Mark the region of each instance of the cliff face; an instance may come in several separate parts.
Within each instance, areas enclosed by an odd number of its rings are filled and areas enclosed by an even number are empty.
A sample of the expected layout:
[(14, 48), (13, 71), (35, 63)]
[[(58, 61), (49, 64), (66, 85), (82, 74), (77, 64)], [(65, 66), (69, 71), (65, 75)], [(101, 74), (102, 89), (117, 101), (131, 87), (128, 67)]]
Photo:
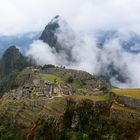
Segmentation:
[(75, 59), (72, 53), (72, 48), (73, 50), (74, 45), (76, 45), (76, 37), (74, 32), (68, 24), (63, 18), (59, 16), (55, 16), (46, 26), (41, 35), (39, 39), (48, 44), (49, 46), (50, 47), (54, 49), (54, 52), (58, 54), (59, 55), (63, 55), (64, 58), (69, 62), (74, 62), (75, 60)]
[(57, 43), (57, 36), (55, 35), (56, 31), (59, 27), (59, 22), (58, 24), (59, 18), (59, 16), (55, 16), (57, 17), (54, 17), (50, 23), (46, 26), (40, 37), (40, 40), (42, 40), (46, 43), (49, 44), (50, 47), (55, 47)]

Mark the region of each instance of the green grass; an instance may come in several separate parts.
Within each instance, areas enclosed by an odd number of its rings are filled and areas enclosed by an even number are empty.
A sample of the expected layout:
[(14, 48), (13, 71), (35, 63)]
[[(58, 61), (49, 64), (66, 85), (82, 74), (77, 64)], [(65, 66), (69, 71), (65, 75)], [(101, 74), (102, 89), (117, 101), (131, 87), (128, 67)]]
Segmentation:
[(108, 100), (108, 97), (106, 96), (84, 96), (78, 95), (75, 95), (71, 96), (66, 97), (68, 98), (77, 100), (90, 99), (88, 100), (92, 100), (95, 101), (93, 100), (97, 101), (101, 101)]
[(129, 89), (112, 89), (112, 92), (116, 94), (127, 96), (135, 98), (140, 99), (140, 89), (136, 88), (131, 88)]
[(51, 82), (55, 82), (56, 80), (56, 82), (61, 84), (62, 82), (63, 84), (62, 78), (61, 80), (58, 76), (51, 74), (43, 74), (42, 76), (43, 80), (46, 80)]

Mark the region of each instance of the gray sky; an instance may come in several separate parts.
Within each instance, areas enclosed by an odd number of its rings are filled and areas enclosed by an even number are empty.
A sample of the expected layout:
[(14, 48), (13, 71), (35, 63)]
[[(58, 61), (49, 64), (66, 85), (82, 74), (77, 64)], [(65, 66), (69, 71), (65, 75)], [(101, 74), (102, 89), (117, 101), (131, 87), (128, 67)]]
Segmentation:
[(140, 32), (140, 15), (139, 17), (140, 9), (140, 0), (0, 0), (0, 34), (3, 35), (3, 34), (8, 35), (26, 32), (42, 30), (45, 26), (50, 20), (53, 17), (58, 14), (64, 17), (74, 29), (78, 30), (89, 31), (99, 29), (113, 29), (111, 28), (118, 29), (126, 29), (133, 30), (139, 32)]

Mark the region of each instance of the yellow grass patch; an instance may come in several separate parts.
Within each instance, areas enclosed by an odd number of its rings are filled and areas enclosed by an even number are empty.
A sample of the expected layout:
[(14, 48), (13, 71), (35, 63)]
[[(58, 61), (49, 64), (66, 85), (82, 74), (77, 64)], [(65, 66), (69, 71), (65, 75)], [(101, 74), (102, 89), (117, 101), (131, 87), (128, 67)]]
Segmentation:
[(116, 94), (127, 96), (135, 98), (140, 99), (140, 88), (131, 88), (127, 89), (112, 89), (112, 92)]

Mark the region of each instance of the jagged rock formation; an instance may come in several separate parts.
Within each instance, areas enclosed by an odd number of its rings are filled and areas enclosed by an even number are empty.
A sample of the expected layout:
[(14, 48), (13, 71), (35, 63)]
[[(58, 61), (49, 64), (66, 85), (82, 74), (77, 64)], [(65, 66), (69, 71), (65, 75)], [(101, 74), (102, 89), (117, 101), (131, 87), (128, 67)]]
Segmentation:
[(40, 40), (42, 40), (46, 43), (49, 44), (50, 47), (55, 47), (57, 43), (57, 36), (55, 35), (56, 31), (59, 27), (59, 22), (58, 24), (59, 18), (59, 16), (55, 16), (57, 17), (54, 17), (50, 23), (48, 23), (48, 24), (45, 28), (40, 37)]
[[(39, 39), (46, 43), (58, 53), (58, 54), (63, 56), (67, 61), (68, 62), (74, 62), (75, 60), (75, 59), (72, 55), (72, 51), (75, 41), (76, 41), (75, 38), (76, 37), (74, 31), (70, 28), (68, 24), (63, 18), (58, 15), (54, 17), (47, 25), (41, 35)], [(71, 40), (73, 41), (68, 41)]]

